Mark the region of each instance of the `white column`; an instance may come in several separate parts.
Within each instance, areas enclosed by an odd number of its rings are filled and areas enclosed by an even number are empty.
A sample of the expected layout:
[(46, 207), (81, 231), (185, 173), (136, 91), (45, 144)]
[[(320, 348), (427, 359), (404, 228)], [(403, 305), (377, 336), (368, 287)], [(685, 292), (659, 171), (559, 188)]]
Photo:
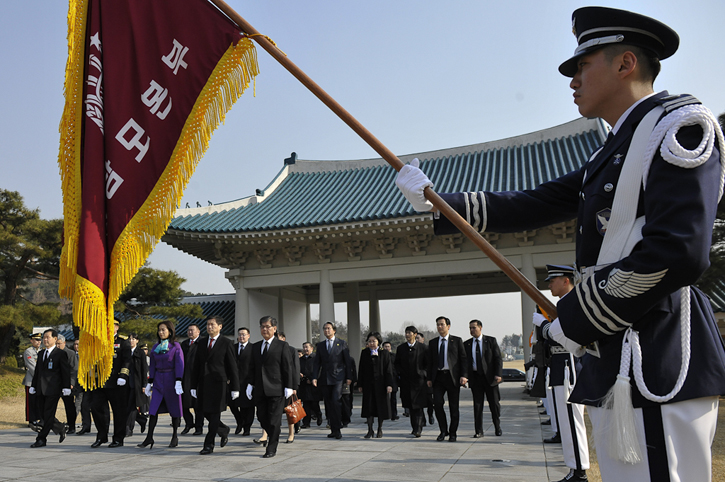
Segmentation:
[(380, 314), (379, 305), (379, 301), (377, 296), (377, 292), (373, 289), (370, 290), (369, 305), (369, 327), (371, 332), (377, 331), (382, 333), (381, 326)]
[(334, 295), (333, 286), (329, 279), (329, 270), (320, 270), (320, 277), (319, 302), (320, 308), (319, 312), (320, 314), (320, 329), (321, 339), (325, 339), (322, 333), (322, 327), (327, 321), (335, 323), (334, 304)]
[(251, 329), (250, 324), (249, 293), (244, 287), (244, 278), (241, 274), (241, 270), (236, 269), (228, 271), (225, 275), (235, 289), (235, 331), (234, 329), (235, 334), (240, 327), (247, 327)]
[(277, 312), (278, 327), (279, 331), (285, 331), (284, 324), (285, 326), (284, 319), (284, 306), (283, 289), (279, 287), (277, 295), (277, 299), (278, 303)]
[(359, 290), (359, 282), (350, 282), (346, 284), (347, 294), (347, 312), (348, 344), (351, 356), (355, 359), (357, 365), (359, 361), (359, 357), (362, 345), (360, 326)]
[[(532, 315), (535, 310), (536, 306), (535, 302), (527, 295), (522, 292), (521, 295), (522, 319), (522, 341), (524, 352), (524, 361), (528, 362), (530, 354), (529, 338), (533, 328)], [(531, 253), (524, 253), (522, 256), (522, 268), (520, 272), (536, 286), (536, 273)]]
[(314, 348), (314, 344), (312, 340), (312, 336), (311, 315), (310, 304), (306, 302), (306, 341), (307, 341), (313, 344), (313, 348)]

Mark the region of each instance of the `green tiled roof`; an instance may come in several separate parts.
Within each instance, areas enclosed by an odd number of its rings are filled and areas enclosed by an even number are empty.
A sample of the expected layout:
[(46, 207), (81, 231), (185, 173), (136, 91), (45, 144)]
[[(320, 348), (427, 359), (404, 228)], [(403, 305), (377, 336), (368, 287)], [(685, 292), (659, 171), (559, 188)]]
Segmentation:
[[(382, 160), (346, 161), (297, 161), (293, 157), (265, 191), (240, 201), (221, 204), (206, 208), (180, 210), (168, 229), (183, 232), (214, 233), (236, 233), (280, 230), (412, 216), (416, 214), (394, 184), (395, 171)], [(580, 168), (604, 141), (606, 131), (601, 121), (581, 119), (563, 125), (510, 139), (401, 157), (405, 163), (414, 157), (421, 159), (421, 167), (434, 183), (436, 192), (451, 192), (484, 190), (497, 191), (531, 189), (544, 182)]]

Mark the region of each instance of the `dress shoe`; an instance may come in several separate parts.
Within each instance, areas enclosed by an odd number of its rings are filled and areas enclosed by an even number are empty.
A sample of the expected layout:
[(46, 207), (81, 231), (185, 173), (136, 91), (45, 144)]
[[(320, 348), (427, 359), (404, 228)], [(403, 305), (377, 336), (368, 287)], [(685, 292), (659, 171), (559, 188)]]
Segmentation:
[(263, 456), (263, 458), (271, 458), (275, 456), (276, 454), (276, 452), (266, 452)]
[(197, 435), (203, 435), (203, 430), (201, 429), (197, 429), (199, 430), (195, 430), (192, 435), (196, 436)]
[(485, 435), (482, 433), (478, 433), (474, 434), (473, 438), (481, 438)]
[(175, 433), (173, 436), (172, 434), (172, 438), (169, 445), (169, 448), (174, 448), (178, 446), (178, 437)]
[(242, 427), (239, 425), (238, 424), (235, 430), (235, 435), (237, 435), (242, 431)]
[(90, 428), (86, 427), (82, 427), (78, 432), (77, 430), (76, 435), (83, 435), (87, 433), (90, 433)]
[(306, 429), (310, 428), (310, 425), (308, 424), (304, 424), (299, 427), (302, 429)]
[(127, 428), (125, 437), (127, 438), (132, 436), (133, 435), (133, 431), (128, 429)]
[(149, 450), (153, 448), (154, 442), (153, 438), (152, 438), (147, 435), (146, 439), (141, 443), (136, 445), (138, 446), (136, 447), (143, 448), (149, 446)]
[(377, 431), (376, 438), (382, 438), (383, 436), (383, 432), (381, 426)]
[(65, 425), (61, 428), (59, 436), (59, 443), (61, 443), (65, 440), (67, 432), (67, 429)]
[(230, 432), (230, 430), (228, 427), (227, 430), (221, 435), (220, 446), (221, 448), (225, 447), (228, 442), (228, 436)]
[(541, 425), (551, 425), (551, 419), (549, 419), (543, 422), (541, 422)]
[(446, 436), (448, 436), (448, 433), (440, 433), (436, 440), (439, 441), (444, 441)]
[(561, 443), (561, 438), (559, 433), (557, 432), (554, 436), (550, 438), (544, 439), (544, 443)]
[(499, 426), (497, 429), (496, 427), (495, 434), (497, 436), (502, 436), (502, 430)]
[(247, 429), (243, 429), (245, 430), (243, 431), (242, 436), (250, 436), (250, 430), (249, 428), (245, 428)]
[(107, 447), (112, 448), (116, 448), (121, 447), (124, 445), (123, 441), (114, 441)]
[(317, 420), (317, 424), (319, 427), (322, 423), (322, 417), (318, 417)]
[(433, 425), (434, 421), (434, 417), (433, 415), (429, 415), (429, 424), (432, 425)]
[(101, 440), (97, 439), (91, 446), (91, 448), (98, 448), (102, 445), (108, 442), (106, 441), (108, 440)]
[(75, 427), (68, 429), (66, 432), (67, 435), (74, 434), (76, 433), (76, 431)]
[(146, 429), (147, 421), (142, 419), (138, 421), (141, 429), (141, 433), (144, 433)]
[(455, 435), (451, 435), (450, 434), (448, 442), (449, 441), (450, 442), (456, 442), (457, 440), (457, 436)]
[(558, 482), (587, 482), (588, 478), (585, 470), (570, 469), (570, 473)]
[(294, 438), (290, 439), (291, 438), (288, 438), (285, 443), (290, 444), (294, 442)]
[(373, 437), (374, 436), (374, 432), (371, 426), (368, 430), (368, 431), (364, 437), (365, 439), (369, 439)]
[(395, 416), (393, 417), (392, 418), (393, 421), (399, 420), (400, 417), (399, 416)]
[(253, 442), (258, 445), (262, 445), (264, 447), (268, 446), (267, 445), (267, 440), (253, 439)]
[(46, 446), (46, 441), (42, 440), (38, 440), (29, 446), (32, 448), (35, 448), (42, 447)]
[(191, 427), (190, 426), (186, 426), (180, 433), (181, 435), (185, 435), (187, 434), (191, 431)]
[(206, 455), (214, 453), (213, 452), (213, 447), (205, 447), (199, 452), (201, 456), (202, 455)]
[(298, 425), (296, 426), (295, 427), (294, 433), (296, 434), (300, 433), (301, 429), (302, 428)]
[(420, 431), (416, 431), (418, 432), (414, 432), (413, 434), (416, 438), (420, 438), (422, 434)]

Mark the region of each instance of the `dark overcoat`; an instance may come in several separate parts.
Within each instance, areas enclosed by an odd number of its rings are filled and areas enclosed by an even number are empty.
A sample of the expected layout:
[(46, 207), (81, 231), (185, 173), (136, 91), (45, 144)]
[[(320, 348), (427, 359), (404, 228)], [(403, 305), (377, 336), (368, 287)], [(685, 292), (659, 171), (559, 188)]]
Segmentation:
[(376, 417), (384, 419), (391, 419), (390, 404), (388, 402), (387, 387), (393, 385), (393, 362), (391, 359), (390, 353), (383, 349), (379, 349), (376, 356), (371, 355), (371, 350), (366, 348), (362, 350), (359, 364), (357, 386), (363, 390), (361, 417)]

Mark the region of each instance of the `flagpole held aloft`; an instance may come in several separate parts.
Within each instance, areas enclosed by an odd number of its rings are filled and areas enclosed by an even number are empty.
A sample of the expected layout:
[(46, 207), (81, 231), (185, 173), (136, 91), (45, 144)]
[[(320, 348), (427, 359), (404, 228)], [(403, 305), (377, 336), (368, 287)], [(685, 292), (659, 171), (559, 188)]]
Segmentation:
[[(404, 165), (402, 161), (316, 83), (297, 66), (267, 37), (261, 34), (223, 0), (209, 0), (239, 26), (242, 31), (254, 40), (307, 88), (379, 154), (386, 161), (398, 172)], [(424, 195), (429, 201), (506, 274), (512, 281), (553, 319), (557, 317), (556, 306), (547, 298), (506, 258), (500, 253), (437, 194), (430, 188), (425, 188)]]

